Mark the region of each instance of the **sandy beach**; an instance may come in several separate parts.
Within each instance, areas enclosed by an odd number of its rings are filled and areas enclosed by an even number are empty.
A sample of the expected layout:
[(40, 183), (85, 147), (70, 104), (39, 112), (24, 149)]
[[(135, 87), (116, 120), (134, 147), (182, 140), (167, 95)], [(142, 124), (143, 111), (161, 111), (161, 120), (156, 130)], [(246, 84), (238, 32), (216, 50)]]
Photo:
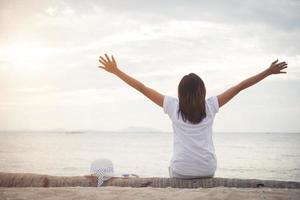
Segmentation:
[(143, 199), (149, 200), (164, 199), (176, 199), (180, 200), (191, 199), (202, 199), (215, 200), (228, 199), (232, 200), (245, 199), (287, 199), (293, 199), (298, 200), (300, 197), (300, 189), (281, 189), (259, 188), (255, 189), (251, 188), (227, 188), (223, 187), (211, 188), (184, 189), (172, 188), (153, 188), (149, 187), (145, 188), (117, 187), (109, 187), (102, 187), (98, 188), (92, 187), (72, 187), (50, 188), (0, 188), (0, 199), (11, 199), (9, 200), (20, 199), (36, 200), (45, 199), (57, 200), (72, 199), (74, 200), (79, 199), (100, 199), (104, 200), (117, 199), (128, 199), (132, 200)]

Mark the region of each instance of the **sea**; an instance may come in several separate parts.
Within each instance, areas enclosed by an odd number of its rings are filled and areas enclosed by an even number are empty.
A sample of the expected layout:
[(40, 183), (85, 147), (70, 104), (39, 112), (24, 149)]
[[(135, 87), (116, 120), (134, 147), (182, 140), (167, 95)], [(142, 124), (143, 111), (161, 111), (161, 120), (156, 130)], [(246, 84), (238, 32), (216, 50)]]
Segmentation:
[[(129, 173), (133, 173), (143, 177), (169, 177), (168, 167), (172, 155), (173, 141), (173, 135), (171, 132), (151, 131), (135, 131), (131, 132), (117, 131), (0, 131), (0, 172), (14, 172), (33, 173), (68, 176), (79, 175), (89, 175), (92, 161), (102, 158), (110, 159), (113, 163), (115, 173), (120, 174)], [(258, 132), (253, 133), (247, 132), (214, 132), (213, 137), (218, 163), (215, 177), (257, 179), (292, 181), (300, 181), (300, 133)]]

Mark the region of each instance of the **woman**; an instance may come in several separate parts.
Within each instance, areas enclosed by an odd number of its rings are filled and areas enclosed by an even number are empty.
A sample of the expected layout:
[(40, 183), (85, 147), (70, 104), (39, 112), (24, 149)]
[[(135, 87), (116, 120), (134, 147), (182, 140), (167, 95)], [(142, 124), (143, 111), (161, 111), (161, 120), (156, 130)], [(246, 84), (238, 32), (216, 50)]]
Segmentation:
[(146, 86), (142, 83), (128, 75), (119, 69), (113, 56), (109, 57), (106, 53), (104, 59), (101, 55), (99, 61), (104, 65), (99, 67), (117, 76), (131, 86), (139, 91), (155, 103), (163, 108), (164, 112), (168, 115), (171, 120), (174, 133), (174, 138), (173, 155), (170, 164), (169, 171), (170, 177), (183, 178), (213, 177), (217, 167), (217, 162), (212, 137), (213, 120), (220, 107), (224, 105), (241, 91), (255, 84), (270, 75), (285, 73), (283, 69), (287, 68), (287, 62), (282, 62), (278, 63), (278, 60), (274, 61), (267, 69), (243, 81), (220, 94), (206, 99), (206, 92), (205, 85), (200, 77), (193, 73), (184, 76), (180, 82), (178, 88), (178, 99), (170, 96), (164, 95)]

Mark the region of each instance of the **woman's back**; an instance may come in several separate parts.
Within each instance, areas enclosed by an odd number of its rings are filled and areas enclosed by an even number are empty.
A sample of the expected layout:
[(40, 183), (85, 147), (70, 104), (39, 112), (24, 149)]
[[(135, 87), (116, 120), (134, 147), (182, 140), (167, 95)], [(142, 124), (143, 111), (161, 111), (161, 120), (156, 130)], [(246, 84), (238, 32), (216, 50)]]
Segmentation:
[(215, 115), (219, 109), (218, 100), (216, 96), (212, 96), (205, 101), (206, 116), (200, 123), (196, 124), (191, 123), (188, 121), (185, 122), (182, 118), (180, 114), (178, 116), (178, 108), (179, 106), (177, 98), (169, 96), (164, 96), (164, 101), (163, 106), (164, 112), (168, 115), (171, 120), (174, 134), (173, 155), (170, 164), (171, 169), (175, 172), (182, 175), (195, 176), (209, 176), (213, 175), (217, 167), (217, 163), (212, 137), (213, 123)]

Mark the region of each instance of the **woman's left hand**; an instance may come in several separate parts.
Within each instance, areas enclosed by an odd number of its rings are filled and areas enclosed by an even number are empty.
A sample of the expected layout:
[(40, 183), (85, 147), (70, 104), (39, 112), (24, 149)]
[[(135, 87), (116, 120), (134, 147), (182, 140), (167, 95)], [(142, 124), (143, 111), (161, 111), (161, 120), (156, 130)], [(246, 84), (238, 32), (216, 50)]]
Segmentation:
[(109, 72), (114, 74), (119, 70), (117, 66), (117, 64), (113, 56), (112, 55), (110, 59), (109, 57), (106, 53), (105, 55), (106, 59), (101, 56), (100, 55), (99, 61), (100, 63), (104, 65), (105, 66), (99, 66), (99, 68), (101, 68)]

